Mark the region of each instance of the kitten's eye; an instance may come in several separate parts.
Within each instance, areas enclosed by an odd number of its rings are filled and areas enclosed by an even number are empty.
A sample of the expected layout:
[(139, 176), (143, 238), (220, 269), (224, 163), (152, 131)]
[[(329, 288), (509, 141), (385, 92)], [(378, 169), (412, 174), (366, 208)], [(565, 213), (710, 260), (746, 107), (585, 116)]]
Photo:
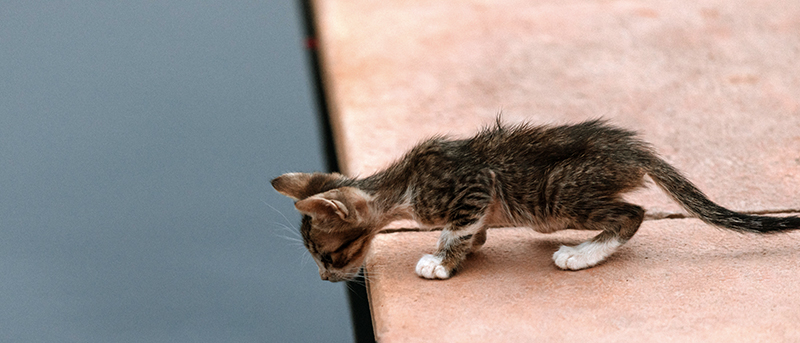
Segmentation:
[(330, 254), (328, 253), (322, 253), (324, 254), (320, 254), (320, 261), (326, 264), (332, 264), (332, 258)]

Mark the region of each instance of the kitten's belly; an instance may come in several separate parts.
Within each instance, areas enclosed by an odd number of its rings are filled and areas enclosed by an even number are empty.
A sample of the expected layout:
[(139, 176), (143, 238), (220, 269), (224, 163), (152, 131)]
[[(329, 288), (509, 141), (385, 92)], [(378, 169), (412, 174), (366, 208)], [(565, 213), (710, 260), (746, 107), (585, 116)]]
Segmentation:
[(550, 218), (548, 219), (538, 218), (530, 214), (521, 218), (516, 218), (507, 212), (507, 208), (499, 200), (492, 203), (487, 211), (484, 223), (487, 227), (528, 227), (540, 233), (551, 233), (569, 228), (571, 223), (568, 219), (560, 218)]
[(415, 217), (414, 220), (419, 224), (422, 229), (430, 230), (435, 229), (442, 228), (446, 226), (447, 222), (444, 218), (427, 218)]
[(519, 223), (513, 219), (513, 218), (506, 210), (501, 201), (495, 200), (489, 207), (484, 218), (484, 225), (491, 227), (511, 227), (515, 226), (526, 225), (523, 223)]
[[(483, 226), (496, 228), (503, 227), (528, 227), (542, 233), (550, 233), (568, 228), (569, 226), (569, 221), (561, 219), (543, 219), (530, 216), (523, 218), (514, 218), (507, 210), (501, 201), (495, 200), (487, 209), (483, 221)], [(440, 218), (423, 217), (411, 212), (408, 218), (413, 220), (424, 230), (430, 230), (442, 228), (447, 225), (447, 221), (444, 217)]]
[[(489, 227), (510, 227), (524, 225), (526, 224), (515, 222), (512, 217), (507, 214), (502, 203), (495, 201), (489, 206), (483, 219), (483, 225)], [(411, 217), (414, 221), (418, 223), (422, 229), (429, 230), (445, 227), (448, 223), (445, 217), (422, 216), (414, 212)]]

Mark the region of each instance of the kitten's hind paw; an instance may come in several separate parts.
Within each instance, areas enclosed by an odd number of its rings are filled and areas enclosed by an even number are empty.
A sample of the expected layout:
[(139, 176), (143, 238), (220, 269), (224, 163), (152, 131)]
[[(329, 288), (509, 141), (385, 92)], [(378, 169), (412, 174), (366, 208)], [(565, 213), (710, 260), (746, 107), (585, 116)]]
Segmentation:
[(423, 278), (430, 279), (447, 279), (450, 277), (450, 273), (442, 264), (442, 258), (432, 255), (426, 254), (419, 260), (416, 266), (416, 274)]
[(588, 268), (596, 265), (604, 260), (616, 250), (622, 244), (618, 241), (613, 239), (602, 242), (598, 242), (588, 241), (574, 247), (566, 246), (561, 246), (559, 250), (554, 253), (553, 258), (554, 262), (559, 268), (569, 270), (578, 270)]

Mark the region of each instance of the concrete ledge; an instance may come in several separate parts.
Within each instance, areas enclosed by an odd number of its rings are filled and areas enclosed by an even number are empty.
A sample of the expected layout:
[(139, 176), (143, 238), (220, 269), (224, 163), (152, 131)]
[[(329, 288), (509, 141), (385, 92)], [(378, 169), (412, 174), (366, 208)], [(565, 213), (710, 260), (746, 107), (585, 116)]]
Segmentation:
[(768, 236), (744, 235), (716, 229), (693, 219), (646, 221), (636, 236), (605, 263), (587, 270), (570, 272), (557, 269), (551, 259), (552, 253), (563, 243), (574, 244), (592, 236), (594, 232), (567, 231), (546, 235), (522, 228), (492, 229), (484, 249), (468, 258), (462, 271), (447, 281), (424, 280), (413, 274), (414, 266), (421, 255), (434, 249), (439, 232), (403, 232), (379, 235), (368, 258), (369, 286), (376, 336), (380, 342), (775, 342), (800, 342), (800, 301), (798, 279), (800, 272), (800, 232)]
[[(340, 163), (346, 174), (363, 176), (385, 167), (417, 142), (432, 135), (466, 136), (493, 122), (500, 108), (507, 122), (568, 123), (600, 117), (637, 132), (713, 200), (728, 208), (751, 213), (799, 213), (800, 205), (800, 0), (597, 1), (525, 0), (478, 1), (466, 0), (421, 1), (313, 0), (320, 31), (320, 48)], [(425, 341), (750, 342), (800, 341), (800, 233), (763, 237), (720, 231), (693, 219), (648, 220), (636, 236), (604, 265), (578, 272), (557, 271), (550, 257), (560, 243), (577, 243), (595, 233), (572, 231), (543, 236), (526, 229), (493, 229), (483, 250), (468, 260), (462, 272), (446, 282), (418, 279), (413, 270), (419, 256), (433, 251), (438, 232), (407, 232), (379, 235), (366, 262), (376, 335), (383, 342)], [(649, 189), (632, 196), (632, 201), (645, 207), (650, 218), (677, 217), (683, 212), (659, 190)], [(394, 227), (408, 227), (410, 223), (396, 223)]]

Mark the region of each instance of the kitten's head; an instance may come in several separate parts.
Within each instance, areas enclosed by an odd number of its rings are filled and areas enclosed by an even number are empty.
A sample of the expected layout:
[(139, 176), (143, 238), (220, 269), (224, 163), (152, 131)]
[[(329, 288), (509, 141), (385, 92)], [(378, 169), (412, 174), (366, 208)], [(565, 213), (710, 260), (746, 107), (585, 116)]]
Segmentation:
[(303, 215), (300, 229), (304, 244), (311, 254), (319, 268), (320, 277), (324, 280), (335, 282), (354, 278), (358, 273), (362, 265), (374, 233), (370, 212), (370, 196), (359, 189), (343, 185), (347, 179), (339, 174), (322, 174), (288, 173), (272, 180), (273, 187), (279, 192), (294, 199), (296, 209)]

